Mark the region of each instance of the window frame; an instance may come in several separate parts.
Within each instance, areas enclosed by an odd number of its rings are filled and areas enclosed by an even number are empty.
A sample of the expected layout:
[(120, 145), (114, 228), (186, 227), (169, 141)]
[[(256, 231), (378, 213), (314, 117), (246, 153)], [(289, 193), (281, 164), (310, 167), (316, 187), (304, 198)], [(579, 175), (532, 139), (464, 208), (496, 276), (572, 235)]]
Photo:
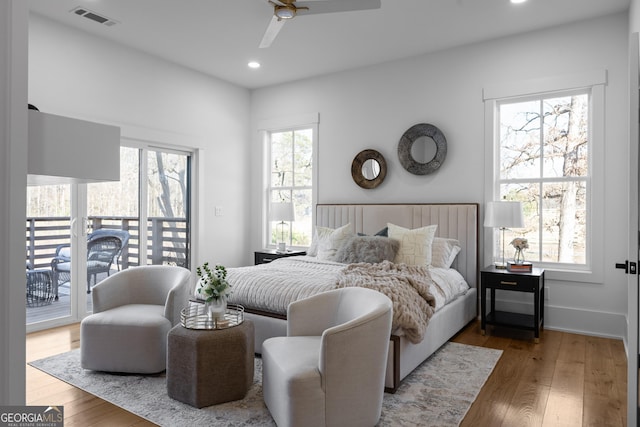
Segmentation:
[[(199, 253), (199, 241), (200, 217), (204, 217), (198, 212), (203, 205), (197, 201), (204, 199), (204, 187), (197, 184), (204, 181), (203, 170), (199, 166), (204, 150), (187, 146), (182, 146), (156, 139), (152, 141), (134, 136), (123, 136), (121, 138), (121, 147), (126, 147), (138, 150), (139, 160), (139, 177), (148, 177), (148, 157), (150, 152), (159, 151), (165, 153), (187, 156), (187, 185), (189, 189), (187, 197), (187, 204), (184, 208), (187, 222), (187, 249), (186, 261), (188, 269), (197, 264)], [(148, 187), (141, 181), (138, 188), (139, 218), (148, 221)], [(141, 233), (139, 235), (139, 265), (148, 265), (149, 260), (147, 251), (148, 239), (148, 233)]]
[[(263, 189), (262, 194), (262, 214), (261, 218), (262, 230), (262, 246), (269, 249), (273, 249), (277, 246), (271, 242), (270, 199), (271, 191), (275, 188), (271, 186), (271, 134), (306, 129), (311, 129), (312, 147), (312, 154), (311, 217), (312, 229), (310, 230), (313, 236), (315, 225), (315, 207), (317, 203), (318, 175), (317, 158), (318, 160), (318, 135), (319, 113), (301, 114), (301, 115), (261, 121), (258, 127), (261, 137), (263, 149), (262, 182)], [(287, 244), (287, 249), (298, 250), (303, 250), (309, 247), (307, 246), (292, 245)], [(291, 189), (297, 188), (292, 185)]]
[[(597, 283), (602, 283), (604, 275), (604, 145), (605, 98), (606, 70), (600, 70), (565, 76), (560, 76), (526, 81), (502, 83), (484, 88), (483, 98), (485, 111), (485, 203), (499, 198), (500, 175), (499, 150), (500, 146), (499, 135), (499, 107), (501, 103), (514, 102), (529, 99), (540, 99), (556, 95), (560, 96), (582, 90), (590, 92), (589, 115), (590, 124), (589, 161), (588, 195), (586, 206), (588, 220), (587, 225), (585, 264), (572, 264), (541, 262), (535, 262), (536, 266), (545, 268), (549, 278), (555, 280)], [(483, 240), (485, 251), (485, 263), (490, 264), (495, 250), (492, 230), (486, 229)]]

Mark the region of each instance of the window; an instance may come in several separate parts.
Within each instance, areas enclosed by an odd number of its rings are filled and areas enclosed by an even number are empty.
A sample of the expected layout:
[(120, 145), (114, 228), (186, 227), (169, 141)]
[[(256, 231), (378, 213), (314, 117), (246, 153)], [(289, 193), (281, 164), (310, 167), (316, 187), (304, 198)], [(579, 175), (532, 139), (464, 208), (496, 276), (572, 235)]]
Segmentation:
[(190, 268), (190, 205), (191, 183), (191, 153), (148, 148), (147, 153), (146, 180), (147, 184), (147, 263), (175, 265)]
[[(88, 210), (91, 229), (106, 228), (123, 229), (129, 231), (131, 237), (122, 260), (125, 267), (145, 264), (161, 264), (176, 265), (189, 268), (190, 262), (190, 217), (189, 213), (191, 153), (169, 149), (148, 147), (141, 148), (121, 147), (121, 181), (113, 183), (96, 183), (88, 185)], [(146, 227), (140, 227), (144, 222), (146, 216)], [(144, 204), (146, 209), (140, 210)]]
[(268, 212), (271, 213), (271, 207), (273, 203), (293, 203), (294, 215), (294, 221), (281, 221), (267, 214), (267, 245), (273, 245), (283, 240), (287, 246), (302, 247), (310, 245), (312, 236), (313, 204), (313, 170), (314, 136), (315, 132), (313, 126), (296, 129), (291, 129), (268, 132), (268, 197)]
[(590, 178), (591, 172), (589, 164), (590, 148), (590, 91), (581, 91), (572, 93), (556, 94), (520, 100), (498, 101), (498, 145), (498, 182), (499, 199), (522, 201), (525, 226), (521, 233), (530, 241), (526, 259), (535, 262), (586, 265), (589, 223)]
[[(604, 187), (605, 105), (606, 70), (592, 70), (577, 73), (510, 82), (501, 82), (483, 88), (485, 107), (486, 174), (485, 179), (486, 201), (504, 199), (522, 201), (526, 228), (515, 229), (506, 237), (507, 257), (512, 258), (510, 237), (526, 237), (530, 246), (525, 252), (525, 258), (546, 269), (549, 279), (582, 282), (601, 283), (604, 279), (604, 217), (605, 191)], [(485, 233), (486, 262), (495, 248), (502, 246), (496, 234)]]

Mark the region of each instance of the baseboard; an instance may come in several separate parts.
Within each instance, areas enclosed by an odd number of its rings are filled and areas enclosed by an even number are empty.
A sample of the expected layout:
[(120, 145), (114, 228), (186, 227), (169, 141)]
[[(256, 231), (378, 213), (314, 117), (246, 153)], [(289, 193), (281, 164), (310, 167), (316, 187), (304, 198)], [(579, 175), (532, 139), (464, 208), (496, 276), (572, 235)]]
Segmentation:
[[(545, 305), (544, 329), (548, 329), (593, 336), (625, 340), (627, 320), (625, 314), (589, 310), (576, 308)], [(502, 300), (496, 300), (496, 304), (502, 310), (511, 311), (519, 313), (532, 313), (532, 307), (530, 303)]]

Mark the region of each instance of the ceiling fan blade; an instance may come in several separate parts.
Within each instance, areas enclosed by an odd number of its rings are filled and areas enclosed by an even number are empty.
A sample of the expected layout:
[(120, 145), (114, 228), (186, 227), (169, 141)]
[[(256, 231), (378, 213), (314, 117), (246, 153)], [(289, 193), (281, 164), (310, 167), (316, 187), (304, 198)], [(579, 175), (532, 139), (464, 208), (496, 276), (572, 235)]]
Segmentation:
[(285, 24), (286, 20), (278, 20), (278, 17), (273, 16), (264, 34), (261, 42), (259, 46), (261, 48), (266, 48), (270, 46), (277, 35)]
[(306, 0), (308, 1), (296, 1), (294, 5), (298, 8), (305, 7), (308, 9), (300, 9), (297, 11), (297, 15), (304, 15), (326, 13), (342, 12), (375, 9), (379, 9), (381, 6), (381, 0), (335, 0), (313, 1)]
[(286, 4), (279, 0), (266, 0), (267, 3), (271, 6), (276, 5), (281, 6), (285, 6)]

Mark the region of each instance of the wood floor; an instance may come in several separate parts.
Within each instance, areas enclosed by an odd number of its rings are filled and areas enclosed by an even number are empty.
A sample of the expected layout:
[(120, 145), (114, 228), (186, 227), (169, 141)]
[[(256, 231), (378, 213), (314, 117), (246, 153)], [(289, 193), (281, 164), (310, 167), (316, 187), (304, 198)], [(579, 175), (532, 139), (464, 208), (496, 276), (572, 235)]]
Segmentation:
[[(503, 355), (461, 425), (477, 427), (574, 426), (626, 426), (626, 358), (622, 341), (544, 330), (539, 344), (534, 344), (530, 333), (492, 328), (487, 336), (480, 335), (479, 325), (476, 321), (459, 333), (452, 341), (503, 350)], [(154, 424), (54, 378), (27, 365), (27, 405), (64, 405), (65, 426), (148, 426)], [(27, 361), (35, 360), (79, 347), (79, 325), (76, 324), (27, 335)]]
[(452, 340), (461, 343), (504, 350), (503, 355), (460, 426), (518, 426), (612, 426), (621, 427), (627, 425), (626, 414), (627, 361), (623, 341), (546, 330), (541, 333), (540, 344), (533, 343), (532, 332), (490, 328), (487, 336), (480, 335), (479, 323), (472, 323)]

